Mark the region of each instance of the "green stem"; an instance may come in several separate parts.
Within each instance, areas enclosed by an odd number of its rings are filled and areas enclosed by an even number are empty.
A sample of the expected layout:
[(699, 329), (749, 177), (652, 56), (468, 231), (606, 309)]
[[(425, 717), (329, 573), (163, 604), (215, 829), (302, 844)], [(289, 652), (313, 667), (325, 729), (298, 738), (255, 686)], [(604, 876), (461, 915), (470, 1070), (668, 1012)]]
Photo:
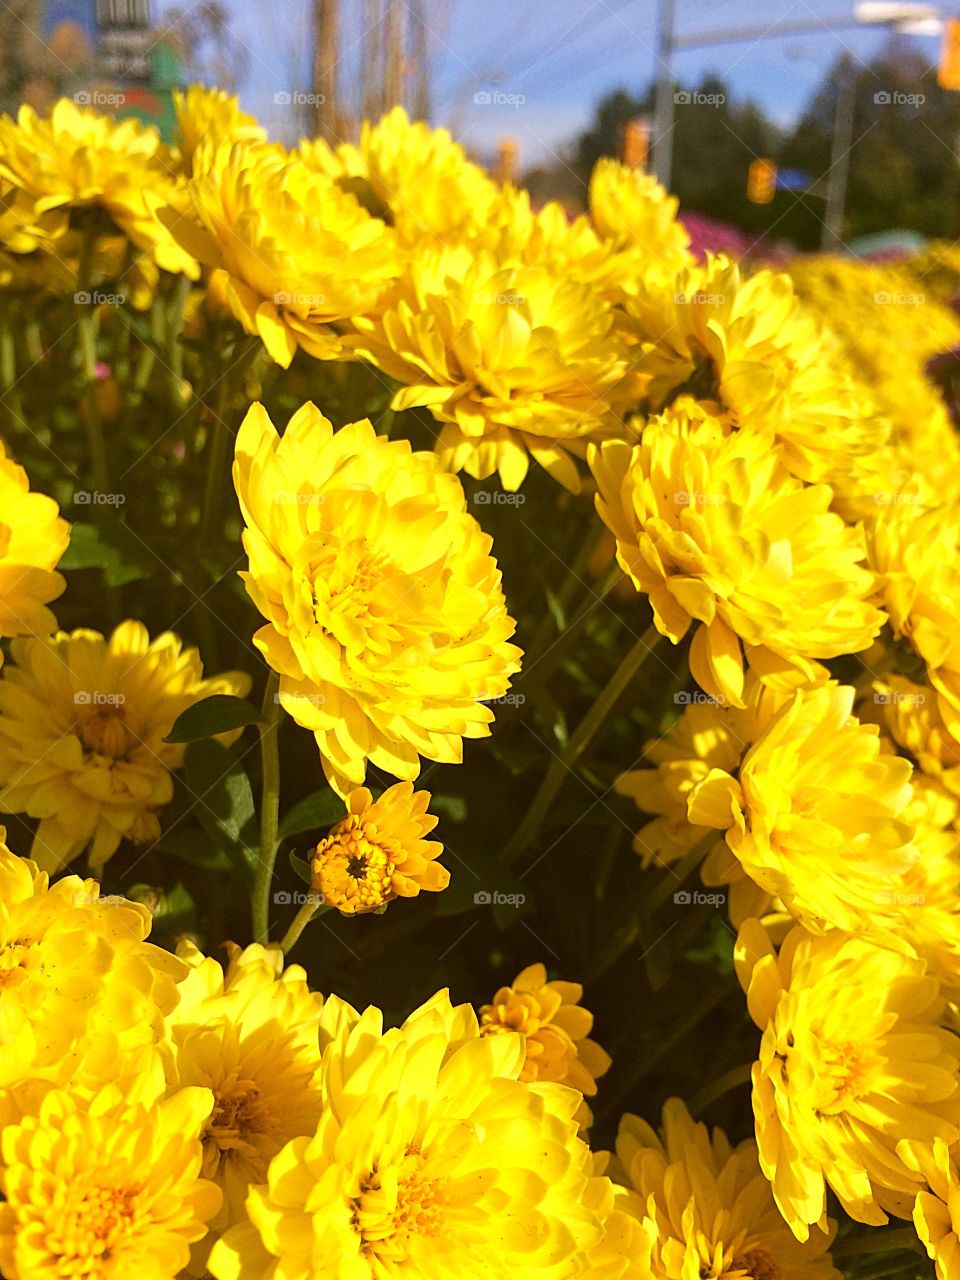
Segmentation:
[(96, 309), (90, 296), (92, 267), (95, 257), (97, 234), (95, 224), (91, 221), (85, 229), (78, 273), (78, 293), (87, 297), (87, 302), (78, 302), (78, 336), (84, 399), (84, 420), (93, 481), (96, 489), (105, 494), (112, 493), (107, 449), (96, 397)]
[(205, 549), (217, 532), (226, 480), (230, 473), (230, 457), (233, 441), (227, 420), (236, 382), (243, 377), (249, 365), (261, 348), (260, 338), (254, 336), (241, 351), (234, 345), (229, 358), (230, 363), (221, 378), (208, 449), (207, 470), (201, 518), (199, 528), (199, 545)]
[(904, 1249), (908, 1249), (915, 1252), (923, 1248), (918, 1239), (915, 1229), (911, 1227), (905, 1227), (874, 1232), (867, 1235), (854, 1235), (835, 1242), (831, 1250), (834, 1261)]
[(307, 925), (318, 915), (331, 908), (321, 903), (318, 896), (308, 894), (308, 901), (302, 906), (285, 934), (281, 943), (281, 948), (286, 956), (299, 939)]
[(278, 731), (281, 710), (278, 698), (279, 676), (271, 671), (266, 686), (263, 702), (263, 722), (260, 726), (262, 781), (259, 862), (252, 894), (252, 914), (253, 936), (255, 942), (266, 943), (269, 937), (269, 915), (270, 893), (278, 845), (280, 774)]
[(649, 894), (645, 896), (643, 906), (645, 916), (649, 919), (665, 900), (681, 886), (692, 871), (696, 869), (711, 849), (722, 837), (722, 832), (708, 828), (704, 836), (678, 863), (667, 865), (664, 869), (665, 873), (656, 888)]
[(606, 686), (597, 698), (572, 735), (563, 754), (552, 758), (546, 774), (530, 807), (503, 853), (502, 860), (505, 866), (511, 866), (526, 849), (539, 830), (568, 774), (573, 772), (579, 760), (654, 647), (660, 635), (652, 624), (626, 654)]
[(752, 1071), (752, 1063), (747, 1063), (739, 1066), (723, 1074), (716, 1080), (696, 1093), (689, 1103), (688, 1108), (692, 1116), (696, 1117), (712, 1103), (732, 1090), (750, 1082)]
[(3, 388), (3, 399), (14, 419), (20, 423), (24, 422), (22, 400), (17, 382), (15, 337), (11, 313), (4, 307), (0, 320), (0, 378)]
[(167, 318), (166, 334), (168, 345), (171, 395), (175, 405), (179, 408), (184, 405), (183, 380), (183, 346), (181, 341), (185, 309), (191, 287), (191, 280), (183, 274), (177, 279)]

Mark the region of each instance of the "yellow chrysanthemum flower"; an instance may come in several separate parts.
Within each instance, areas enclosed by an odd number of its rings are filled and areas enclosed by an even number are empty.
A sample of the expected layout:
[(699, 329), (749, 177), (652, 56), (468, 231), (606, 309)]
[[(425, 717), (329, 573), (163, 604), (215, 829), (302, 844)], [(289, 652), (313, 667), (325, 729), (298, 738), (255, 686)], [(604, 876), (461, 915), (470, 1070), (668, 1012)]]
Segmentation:
[(151, 642), (143, 624), (130, 620), (117, 627), (109, 638), (88, 630), (60, 633), (49, 639), (15, 640), (11, 647), (13, 664), (5, 667), (0, 682), (0, 811), (40, 818), (31, 853), (43, 867), (51, 872), (73, 860), (88, 846), (91, 866), (99, 867), (112, 855), (123, 838), (142, 844), (156, 839), (160, 831), (158, 813), (173, 797), (172, 773), (183, 761), (185, 746), (164, 741), (178, 715), (194, 703), (215, 693), (245, 694), (250, 684), (249, 676), (236, 672), (205, 679), (197, 649), (183, 650), (179, 637), (167, 632)]
[(419, 756), (452, 764), (462, 759), (462, 738), (486, 737), (494, 714), (482, 701), (504, 695), (519, 664), (520, 651), (508, 642), (515, 625), (507, 613), (490, 539), (466, 510), (460, 481), (440, 470), (434, 455), (412, 452), (408, 441), (379, 438), (366, 420), (337, 431), (309, 402), (293, 416), (281, 440), (261, 405), (251, 408), (237, 436), (234, 478), (246, 526), (244, 541), (251, 567), (244, 576), (250, 596), (267, 621), (253, 639), (280, 678), (280, 701), (292, 717), (316, 735), (325, 774), (341, 795), (364, 780), (367, 761), (408, 781), (419, 775)]
[(318, 359), (336, 358), (344, 353), (336, 324), (375, 307), (386, 286), (400, 270), (393, 231), (364, 210), (354, 196), (274, 143), (210, 139), (196, 150), (188, 188), (196, 220), (171, 221), (171, 231), (210, 270), (208, 292), (229, 310), (249, 335), (259, 335), (272, 359), (288, 368), (299, 346)]
[(447, 888), (451, 873), (435, 861), (444, 849), (440, 842), (423, 839), (436, 826), (438, 819), (427, 812), (431, 794), (426, 791), (415, 791), (411, 782), (401, 782), (387, 788), (375, 802), (367, 788), (355, 788), (346, 798), (348, 816), (335, 824), (311, 856), (312, 889), (322, 897), (324, 903), (348, 915), (380, 910), (397, 897), (416, 897), (422, 890), (436, 892)]
[(797, 1239), (807, 1240), (811, 1224), (827, 1231), (826, 1188), (829, 1184), (853, 1219), (874, 1225), (886, 1223), (888, 1213), (908, 1218), (923, 1178), (897, 1156), (897, 1145), (903, 1138), (930, 1143), (938, 1137), (954, 1141), (960, 1116), (960, 1040), (941, 1026), (945, 1006), (936, 979), (926, 974), (924, 962), (837, 931), (816, 937), (797, 925), (775, 955), (763, 926), (752, 920), (742, 927), (734, 954), (751, 1016), (763, 1033), (759, 1057), (753, 1068), (753, 1103), (760, 1163), (783, 1215)]
[(177, 120), (177, 142), (185, 171), (189, 174), (192, 170), (194, 156), (201, 144), (208, 140), (237, 142), (252, 141), (260, 142), (266, 140), (266, 131), (254, 118), (240, 109), (237, 97), (220, 89), (194, 83), (185, 90), (173, 90), (173, 99)]
[(354, 193), (371, 212), (395, 225), (401, 244), (417, 251), (467, 239), (484, 227), (499, 192), (495, 183), (477, 166), (469, 161), (464, 150), (444, 128), (435, 129), (420, 121), (411, 122), (404, 109), (398, 105), (376, 122), (363, 121), (358, 145), (345, 143), (332, 150), (322, 139), (301, 142), (300, 152), (305, 162), (323, 174), (336, 178), (342, 187)]
[(836, 1226), (829, 1222), (829, 1234), (799, 1244), (784, 1222), (761, 1171), (755, 1142), (748, 1139), (734, 1148), (718, 1128), (711, 1135), (704, 1124), (695, 1122), (680, 1099), (672, 1098), (664, 1105), (661, 1135), (642, 1119), (629, 1114), (622, 1117), (616, 1143), (616, 1161), (611, 1171), (636, 1193), (636, 1209), (653, 1241), (652, 1275), (658, 1280), (714, 1276), (719, 1280), (841, 1280), (828, 1251)]
[(895, 895), (918, 856), (906, 811), (911, 799), (911, 763), (884, 751), (877, 726), (860, 722), (852, 713), (855, 689), (831, 684), (798, 691), (774, 716), (744, 756), (736, 776), (715, 768), (691, 788), (686, 801), (691, 822), (725, 831), (727, 845), (748, 876), (816, 932), (831, 926), (855, 933), (882, 932), (889, 942), (896, 922)]
[[(672, 284), (678, 272), (693, 265), (689, 234), (677, 219), (678, 199), (668, 194), (653, 176), (637, 168), (629, 168), (612, 158), (604, 157), (597, 162), (591, 175), (588, 198), (591, 219), (598, 232), (620, 250), (637, 251), (636, 276), (648, 286), (654, 280), (663, 285)], [(628, 277), (622, 287), (629, 292), (634, 284)]]
[(53, 1276), (92, 1280), (112, 1280), (136, 1276), (144, 1280), (174, 1280), (189, 1260), (190, 1245), (203, 1237), (221, 1199), (218, 1188), (200, 1176), (202, 1153), (199, 1130), (211, 1107), (211, 1094), (205, 1089), (184, 1089), (165, 1101), (130, 1105), (117, 1087), (110, 1087), (88, 1104), (62, 1091), (48, 1093), (37, 1114), (4, 1129), (0, 1143), (4, 1168), (0, 1178), (0, 1266), (8, 1280), (36, 1280)]
[[(704, 695), (680, 695), (687, 699), (680, 717), (667, 733), (647, 743), (642, 756), (648, 767), (621, 774), (614, 785), (617, 793), (630, 797), (641, 811), (656, 815), (639, 830), (632, 845), (644, 868), (669, 866), (690, 854), (696, 845), (710, 835), (710, 829), (690, 822), (687, 805), (693, 788), (716, 770), (735, 775), (745, 754), (790, 695), (784, 691), (765, 687), (752, 672), (748, 672), (744, 689), (744, 709), (732, 708)], [(701, 878), (706, 886), (729, 886), (728, 914), (736, 925), (749, 916), (765, 916), (771, 906), (771, 895), (748, 876), (721, 836), (716, 839), (701, 866)]]
[(211, 1237), (195, 1250), (192, 1270), (204, 1262), (213, 1238), (244, 1219), (244, 1203), (251, 1185), (265, 1180), (270, 1161), (290, 1139), (314, 1133), (323, 1106), (315, 1079), (320, 1060), (319, 1023), (324, 997), (309, 990), (304, 969), (294, 964), (284, 969), (280, 948), (253, 945), (243, 949), (228, 943), (229, 963), (225, 972), (213, 958), (207, 958), (186, 941), (177, 949), (190, 971), (179, 987), (180, 1001), (167, 1020), (167, 1033), (172, 1050), (174, 1087), (198, 1086), (213, 1092), (213, 1107), (200, 1132), (203, 1149), (202, 1173), (223, 1191), (223, 1205), (210, 1224)]
[[(479, 1008), (481, 1035), (522, 1034), (527, 1056), (519, 1079), (550, 1081), (568, 1085), (590, 1098), (597, 1093), (596, 1080), (610, 1069), (612, 1059), (599, 1044), (589, 1038), (594, 1015), (580, 1005), (583, 994), (583, 985), (558, 980), (548, 981), (544, 964), (533, 964), (520, 972), (511, 986), (500, 987), (490, 1003)], [(582, 1129), (588, 1127), (593, 1119), (589, 1106), (583, 1101), (576, 1117)]]
[(647, 394), (653, 410), (663, 407), (682, 389), (720, 404), (737, 428), (760, 432), (774, 441), (781, 460), (791, 474), (810, 482), (835, 482), (845, 485), (885, 439), (888, 424), (863, 412), (852, 383), (835, 358), (840, 345), (802, 308), (787, 274), (764, 270), (742, 281), (739, 267), (720, 255), (680, 273), (669, 287), (625, 299), (625, 306), (643, 346), (639, 369), (649, 380)]
[(616, 538), (618, 563), (637, 588), (649, 595), (657, 629), (676, 645), (697, 622), (690, 651), (691, 672), (705, 692), (737, 707), (743, 707), (744, 658), (765, 679), (790, 683), (822, 679), (825, 671), (816, 660), (866, 650), (880, 629), (884, 615), (870, 602), (875, 578), (862, 564), (865, 554), (861, 534), (829, 509), (833, 494), (826, 485), (806, 486), (787, 473), (764, 435), (741, 431), (725, 436), (722, 423), (687, 400), (646, 426), (639, 445), (611, 440), (590, 451), (590, 464), (598, 485), (597, 512)]
[(426, 406), (443, 425), (436, 446), (445, 467), (482, 479), (498, 472), (506, 490), (519, 489), (532, 457), (570, 490), (579, 490), (579, 475), (569, 453), (583, 455), (587, 442), (620, 429), (608, 395), (624, 371), (626, 353), (612, 331), (613, 309), (594, 288), (541, 266), (499, 261), (492, 255), (460, 247), (416, 256), (380, 314), (354, 318), (353, 348), (403, 385), (392, 401), (395, 410)]
[(960, 743), (950, 731), (940, 711), (938, 694), (930, 685), (920, 684), (901, 676), (891, 675), (875, 683), (876, 695), (882, 706), (885, 727), (895, 742), (912, 757), (924, 774), (937, 781), (954, 795), (960, 796)]
[(95, 1091), (104, 1084), (141, 1071), (148, 1073), (161, 1065), (156, 1050), (162, 1036), (164, 1018), (177, 1001), (176, 983), (185, 972), (181, 961), (147, 942), (152, 917), (144, 906), (121, 898), (100, 898), (98, 882), (68, 875), (51, 886), (47, 875), (32, 862), (15, 856), (0, 842), (0, 1095), (6, 1119), (19, 1113), (27, 1101), (56, 1085)]
[(61, 594), (66, 580), (54, 569), (69, 543), (69, 526), (60, 516), (56, 502), (45, 495), (31, 491), (26, 472), (8, 456), (4, 444), (0, 441), (0, 593), (0, 636), (10, 637), (23, 635), (46, 636), (56, 630), (57, 622), (47, 605)]
[(308, 1280), (320, 1273), (344, 1280), (381, 1280), (408, 1275), (439, 1280), (452, 1274), (545, 1276), (555, 1280), (584, 1275), (587, 1253), (604, 1240), (601, 1213), (603, 1180), (593, 1178), (590, 1152), (578, 1138), (574, 1115), (580, 1095), (562, 1085), (520, 1082), (525, 1050), (520, 1036), (481, 1037), (475, 1015), (468, 1006), (452, 1007), (444, 991), (414, 1013), (400, 1028), (384, 1033), (380, 1011), (370, 1008), (361, 1017), (333, 996), (326, 1002), (322, 1024), (334, 1037), (323, 1051), (320, 1082), (326, 1104), (315, 1136), (291, 1141), (272, 1163), (266, 1184), (252, 1189), (246, 1206), (251, 1223), (228, 1232), (211, 1253), (210, 1268), (217, 1280)]
[(921, 1175), (928, 1189), (919, 1190), (913, 1212), (913, 1220), (919, 1238), (935, 1265), (937, 1280), (957, 1280), (960, 1275), (960, 1165), (957, 1150), (938, 1137), (931, 1146), (908, 1142), (901, 1143), (899, 1149), (900, 1156)]
[(48, 117), (41, 117), (28, 105), (21, 106), (16, 120), (0, 116), (0, 179), (17, 190), (17, 203), (37, 217), (55, 211), (100, 209), (161, 268), (196, 279), (200, 271), (192, 255), (182, 249), (155, 213), (160, 206), (169, 207), (173, 221), (184, 214), (185, 200), (175, 176), (175, 163), (161, 144), (158, 131), (131, 118), (120, 122), (64, 98), (57, 100)]

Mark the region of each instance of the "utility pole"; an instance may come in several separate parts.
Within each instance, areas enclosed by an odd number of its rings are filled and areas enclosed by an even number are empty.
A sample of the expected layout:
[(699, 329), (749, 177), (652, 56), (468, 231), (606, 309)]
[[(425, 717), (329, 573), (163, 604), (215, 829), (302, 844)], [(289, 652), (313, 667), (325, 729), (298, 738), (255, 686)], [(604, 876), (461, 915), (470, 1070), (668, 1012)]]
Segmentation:
[(314, 60), (313, 79), (315, 99), (315, 134), (333, 145), (339, 141), (338, 96), (337, 92), (339, 47), (339, 0), (314, 0)]
[(853, 143), (857, 80), (853, 65), (845, 59), (840, 65), (840, 74), (831, 153), (831, 165), (828, 177), (826, 203), (822, 240), (822, 248), (836, 250), (842, 248), (844, 220), (851, 153)]
[(659, 181), (666, 189), (670, 187), (672, 167), (672, 135), (674, 120), (674, 85), (672, 71), (672, 55), (674, 47), (675, 0), (659, 0), (657, 16), (656, 61), (656, 78), (652, 170)]

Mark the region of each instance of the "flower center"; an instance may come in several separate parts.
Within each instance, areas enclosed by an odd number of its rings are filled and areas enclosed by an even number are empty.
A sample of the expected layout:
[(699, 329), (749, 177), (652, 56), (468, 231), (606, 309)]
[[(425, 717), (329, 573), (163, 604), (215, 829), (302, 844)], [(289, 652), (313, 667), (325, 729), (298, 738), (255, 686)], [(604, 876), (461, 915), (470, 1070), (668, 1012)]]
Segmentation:
[(80, 736), (85, 746), (93, 753), (115, 759), (125, 756), (135, 744), (136, 740), (126, 725), (122, 707), (118, 705), (106, 705), (98, 708), (84, 720), (80, 727)]
[(754, 1248), (736, 1256), (731, 1264), (728, 1276), (737, 1280), (781, 1280), (783, 1272), (768, 1251), (762, 1248)]
[(376, 910), (395, 897), (393, 879), (396, 863), (391, 850), (379, 842), (376, 825), (363, 822), (359, 815), (352, 815), (335, 826), (327, 837), (318, 844), (312, 859), (312, 888), (322, 896), (325, 903), (347, 914), (361, 913)]
[(248, 1158), (256, 1154), (250, 1140), (265, 1129), (260, 1089), (254, 1081), (240, 1078), (235, 1071), (215, 1091), (214, 1108), (202, 1134), (204, 1152), (203, 1172), (206, 1177), (214, 1177), (222, 1161), (232, 1152), (240, 1152)]
[(440, 1235), (444, 1225), (445, 1189), (444, 1180), (428, 1177), (424, 1157), (415, 1148), (408, 1148), (398, 1168), (385, 1171), (375, 1169), (361, 1182), (360, 1195), (354, 1200), (353, 1227), (360, 1234), (362, 1251), (382, 1265), (406, 1261), (411, 1240), (416, 1237)]
[(40, 943), (35, 939), (24, 936), (12, 939), (0, 945), (0, 988), (11, 989), (25, 980), (32, 956), (36, 954)]
[(832, 1091), (834, 1096), (830, 1104), (831, 1109), (861, 1096), (869, 1091), (868, 1078), (873, 1065), (871, 1057), (861, 1044), (849, 1041), (825, 1045), (822, 1057), (821, 1068), (826, 1084)]
[(90, 1274), (88, 1261), (108, 1259), (130, 1232), (137, 1214), (137, 1197), (140, 1187), (97, 1186), (90, 1189), (75, 1204), (74, 1211), (65, 1217), (59, 1239), (51, 1240), (52, 1250), (61, 1255), (63, 1261), (74, 1260), (81, 1265), (62, 1269), (58, 1274), (80, 1277)]

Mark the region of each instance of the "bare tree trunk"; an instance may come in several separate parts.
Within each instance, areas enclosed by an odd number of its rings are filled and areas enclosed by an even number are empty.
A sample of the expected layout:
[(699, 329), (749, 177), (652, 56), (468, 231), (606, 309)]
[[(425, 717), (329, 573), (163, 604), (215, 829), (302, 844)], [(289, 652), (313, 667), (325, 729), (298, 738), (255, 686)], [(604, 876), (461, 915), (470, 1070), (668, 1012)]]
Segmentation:
[(383, 77), (384, 96), (383, 109), (388, 110), (397, 105), (403, 103), (406, 62), (404, 19), (406, 15), (406, 5), (395, 0), (387, 0), (387, 10), (384, 20), (384, 33), (383, 48), (384, 54)]
[(315, 0), (315, 35), (314, 56), (315, 134), (333, 145), (339, 140), (338, 68), (339, 48), (339, 0)]
[(424, 0), (411, 0), (409, 9), (410, 19), (410, 32), (409, 37), (411, 66), (407, 84), (407, 99), (411, 116), (415, 119), (429, 121), (431, 110), (431, 95), (428, 30), (426, 14), (424, 10)]
[(382, 77), (383, 73), (382, 57), (383, 37), (383, 0), (362, 0), (363, 32), (361, 82), (361, 118), (376, 120), (382, 112), (384, 98)]

